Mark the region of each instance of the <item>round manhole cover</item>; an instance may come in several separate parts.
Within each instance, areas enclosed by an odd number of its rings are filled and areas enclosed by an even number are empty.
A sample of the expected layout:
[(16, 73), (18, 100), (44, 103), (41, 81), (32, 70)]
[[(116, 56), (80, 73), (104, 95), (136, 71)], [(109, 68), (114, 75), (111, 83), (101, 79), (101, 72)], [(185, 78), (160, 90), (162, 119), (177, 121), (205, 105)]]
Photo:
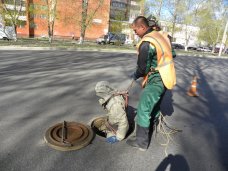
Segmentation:
[(91, 123), (91, 127), (95, 133), (99, 136), (104, 137), (106, 137), (107, 128), (105, 124), (105, 123), (107, 119), (107, 118), (106, 116), (102, 116), (102, 117), (95, 118)]
[(92, 141), (93, 137), (93, 130), (89, 127), (80, 123), (74, 122), (68, 122), (64, 121), (63, 123), (59, 123), (49, 128), (46, 132), (44, 138), (48, 145), (53, 148), (57, 150), (63, 151), (67, 151), (76, 150), (80, 149), (86, 146)]

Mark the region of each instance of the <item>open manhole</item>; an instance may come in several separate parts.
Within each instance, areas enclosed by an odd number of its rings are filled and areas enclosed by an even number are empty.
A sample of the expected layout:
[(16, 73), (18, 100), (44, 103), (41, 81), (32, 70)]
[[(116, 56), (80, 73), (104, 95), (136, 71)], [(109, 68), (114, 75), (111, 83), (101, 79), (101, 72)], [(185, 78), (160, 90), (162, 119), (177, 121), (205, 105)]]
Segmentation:
[[(118, 129), (118, 126), (114, 125), (110, 125), (109, 122), (107, 122), (108, 117), (106, 116), (101, 116), (99, 117), (98, 117), (94, 119), (90, 123), (92, 129), (95, 133), (97, 135), (102, 137), (106, 137), (107, 136), (107, 132), (109, 132), (113, 130), (113, 129), (116, 130)], [(131, 121), (132, 122), (128, 121), (129, 123), (129, 128), (127, 133), (126, 136), (127, 137), (134, 131), (135, 123)], [(112, 129), (109, 128), (111, 127)]]
[(59, 123), (49, 128), (46, 132), (44, 138), (48, 145), (53, 148), (57, 150), (63, 151), (67, 151), (76, 150), (80, 149), (88, 145), (92, 140), (94, 136), (93, 131), (90, 127), (87, 126), (80, 123), (74, 122), (68, 122), (64, 121), (63, 123)]
[(103, 137), (106, 137), (107, 128), (105, 124), (105, 123), (107, 120), (107, 116), (104, 116), (96, 118), (91, 122), (91, 126), (92, 130), (96, 133), (96, 135)]

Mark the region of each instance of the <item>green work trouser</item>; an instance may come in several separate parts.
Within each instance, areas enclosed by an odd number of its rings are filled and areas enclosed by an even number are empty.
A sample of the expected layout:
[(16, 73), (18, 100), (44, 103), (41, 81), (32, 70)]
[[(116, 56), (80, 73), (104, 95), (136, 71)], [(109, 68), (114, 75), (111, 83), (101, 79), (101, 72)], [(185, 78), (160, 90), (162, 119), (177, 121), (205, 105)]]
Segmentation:
[(144, 89), (140, 97), (139, 103), (137, 109), (137, 119), (136, 121), (138, 125), (142, 127), (147, 128), (150, 126), (150, 118), (158, 116), (160, 112), (160, 107), (161, 99), (163, 96), (166, 89), (161, 79), (150, 79), (148, 83)]

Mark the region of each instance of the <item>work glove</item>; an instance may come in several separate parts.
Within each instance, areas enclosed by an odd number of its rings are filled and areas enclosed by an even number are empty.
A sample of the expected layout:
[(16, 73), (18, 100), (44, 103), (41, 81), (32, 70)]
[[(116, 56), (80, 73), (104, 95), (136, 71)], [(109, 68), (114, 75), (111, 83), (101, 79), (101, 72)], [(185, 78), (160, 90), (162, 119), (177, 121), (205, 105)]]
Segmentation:
[(135, 72), (130, 75), (130, 76), (133, 80), (137, 80), (136, 73)]
[(113, 144), (120, 141), (115, 137), (117, 136), (112, 136), (107, 138), (106, 137), (106, 142), (111, 143), (109, 144)]

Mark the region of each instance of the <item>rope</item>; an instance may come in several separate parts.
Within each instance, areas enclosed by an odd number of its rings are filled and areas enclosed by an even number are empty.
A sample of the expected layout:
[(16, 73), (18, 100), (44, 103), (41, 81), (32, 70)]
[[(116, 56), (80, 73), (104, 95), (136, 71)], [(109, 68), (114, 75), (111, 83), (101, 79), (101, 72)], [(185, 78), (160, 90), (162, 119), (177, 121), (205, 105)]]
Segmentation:
[(132, 81), (128, 88), (127, 87), (127, 92), (129, 92), (129, 90), (133, 87), (135, 80), (132, 80)]
[(159, 115), (158, 120), (155, 121), (155, 125), (154, 125), (156, 132), (155, 137), (157, 133), (161, 133), (161, 135), (163, 139), (166, 142), (164, 143), (160, 143), (158, 142), (160, 145), (165, 147), (164, 151), (166, 156), (168, 156), (167, 151), (167, 149), (169, 145), (169, 144), (171, 140), (174, 144), (175, 142), (171, 136), (172, 135), (178, 132), (182, 132), (182, 130), (174, 128), (170, 126), (168, 125), (170, 125), (166, 120), (164, 116), (163, 116), (161, 112), (160, 113), (160, 117)]
[(116, 135), (116, 131), (111, 125), (107, 119), (105, 122), (105, 124), (106, 128), (110, 131), (115, 135)]
[(133, 87), (135, 81), (133, 79), (132, 81), (126, 90), (114, 92), (111, 97), (121, 95), (124, 97), (125, 101), (125, 106), (127, 109), (128, 104), (128, 100), (129, 94), (130, 89)]

